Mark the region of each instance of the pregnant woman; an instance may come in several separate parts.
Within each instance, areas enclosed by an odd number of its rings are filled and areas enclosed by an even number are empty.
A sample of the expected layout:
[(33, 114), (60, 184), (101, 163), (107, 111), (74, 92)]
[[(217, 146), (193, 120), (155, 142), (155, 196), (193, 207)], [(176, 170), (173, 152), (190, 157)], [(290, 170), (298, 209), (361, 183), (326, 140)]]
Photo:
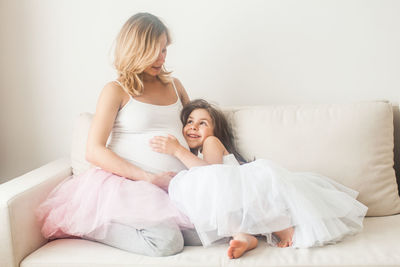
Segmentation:
[[(147, 143), (153, 136), (170, 134), (176, 136), (180, 143), (187, 146), (181, 132), (182, 125), (179, 116), (182, 105), (189, 101), (188, 95), (179, 80), (171, 77), (164, 67), (170, 37), (168, 29), (156, 16), (146, 13), (138, 13), (130, 18), (123, 26), (116, 41), (114, 65), (118, 74), (118, 79), (106, 84), (99, 97), (95, 114), (88, 137), (86, 157), (95, 167), (78, 176), (68, 179), (53, 190), (36, 212), (43, 225), (42, 232), (45, 237), (50, 239), (75, 236), (100, 242), (135, 253), (153, 256), (163, 256), (175, 254), (182, 250), (184, 244), (181, 230), (190, 229), (191, 225), (187, 217), (180, 213), (170, 201), (165, 190), (174, 175), (186, 167), (174, 156), (153, 152)], [(185, 241), (196, 243), (196, 235), (188, 230), (194, 239), (185, 238)]]

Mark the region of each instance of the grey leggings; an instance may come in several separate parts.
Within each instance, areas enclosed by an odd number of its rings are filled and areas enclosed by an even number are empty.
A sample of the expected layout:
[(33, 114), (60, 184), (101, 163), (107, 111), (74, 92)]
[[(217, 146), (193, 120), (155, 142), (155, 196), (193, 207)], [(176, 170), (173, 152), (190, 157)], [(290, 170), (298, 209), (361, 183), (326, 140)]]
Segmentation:
[(167, 223), (144, 229), (137, 229), (130, 226), (114, 222), (109, 222), (108, 229), (106, 236), (103, 238), (98, 238), (95, 231), (82, 238), (98, 242), (131, 252), (144, 255), (160, 257), (161, 256), (167, 256), (176, 254), (182, 251), (184, 245), (191, 246), (201, 245), (201, 242), (195, 230), (194, 229), (180, 230), (176, 224)]

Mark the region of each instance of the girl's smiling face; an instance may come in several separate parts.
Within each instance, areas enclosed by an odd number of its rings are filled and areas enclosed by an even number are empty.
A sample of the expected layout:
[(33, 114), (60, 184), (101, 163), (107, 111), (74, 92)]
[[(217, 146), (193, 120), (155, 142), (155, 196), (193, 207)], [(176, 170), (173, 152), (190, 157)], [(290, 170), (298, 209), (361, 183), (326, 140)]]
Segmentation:
[(183, 129), (183, 134), (188, 144), (191, 149), (197, 149), (202, 148), (204, 142), (207, 137), (214, 135), (214, 128), (213, 121), (208, 112), (204, 109), (194, 109), (190, 114)]

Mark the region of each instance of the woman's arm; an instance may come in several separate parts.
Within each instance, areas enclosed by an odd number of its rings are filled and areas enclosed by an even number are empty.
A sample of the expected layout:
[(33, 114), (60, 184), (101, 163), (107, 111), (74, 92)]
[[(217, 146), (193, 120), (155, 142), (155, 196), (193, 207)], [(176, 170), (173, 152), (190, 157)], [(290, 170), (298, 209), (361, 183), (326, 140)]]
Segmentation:
[(132, 180), (145, 180), (153, 183), (161, 187), (166, 187), (165, 183), (169, 183), (170, 177), (171, 179), (174, 173), (165, 173), (156, 175), (147, 172), (133, 165), (120, 157), (115, 153), (106, 147), (106, 143), (114, 124), (118, 112), (124, 103), (124, 99), (127, 96), (121, 87), (112, 82), (104, 87), (99, 97), (94, 117), (90, 128), (87, 145), (86, 154), (86, 159), (93, 164), (100, 167), (104, 170)]
[(93, 164), (100, 167), (105, 170), (133, 180), (142, 179), (145, 177), (144, 171), (137, 167), (127, 162), (105, 146), (115, 121), (117, 114), (123, 103), (124, 97), (126, 94), (119, 86), (111, 82), (104, 87), (99, 97), (95, 113), (89, 132), (86, 153), (86, 159)]
[(150, 140), (150, 145), (154, 151), (161, 153), (173, 155), (177, 158), (188, 168), (199, 166), (203, 166), (213, 164), (222, 164), (223, 160), (223, 156), (226, 150), (218, 138), (211, 136), (207, 137), (203, 144), (203, 159), (199, 158), (184, 147), (183, 147), (175, 137), (171, 135), (166, 136), (168, 137), (160, 136), (156, 136)]

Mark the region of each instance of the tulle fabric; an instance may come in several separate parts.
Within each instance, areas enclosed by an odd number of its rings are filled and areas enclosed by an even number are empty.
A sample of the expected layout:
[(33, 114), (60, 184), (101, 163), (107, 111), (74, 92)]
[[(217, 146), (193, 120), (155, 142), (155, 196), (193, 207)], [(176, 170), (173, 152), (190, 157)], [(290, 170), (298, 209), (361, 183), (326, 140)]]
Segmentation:
[(239, 166), (227, 165), (220, 164), (194, 168), (181, 172), (172, 179), (169, 188), (169, 196), (189, 218), (194, 225), (204, 246), (207, 246), (224, 237), (228, 237), (241, 232), (252, 234), (265, 234), (270, 245), (276, 245), (276, 241), (272, 233), (294, 226), (293, 247), (304, 248), (323, 245), (337, 242), (347, 235), (356, 233), (362, 230), (362, 222), (367, 210), (366, 206), (356, 200), (358, 193), (326, 177), (310, 173), (297, 173), (291, 172), (267, 160), (260, 159), (253, 162)]
[(154, 226), (161, 223), (170, 222), (178, 225), (182, 228), (192, 228), (192, 225), (186, 216), (180, 212), (170, 200), (168, 194), (160, 188), (150, 183), (143, 181), (133, 181), (110, 173), (98, 168), (93, 168), (76, 177), (71, 177), (54, 189), (36, 211), (37, 218), (43, 223), (42, 230), (43, 236), (50, 239), (72, 236), (85, 236), (96, 230), (96, 236), (101, 239), (106, 235), (109, 222), (115, 222), (131, 226), (140, 229)]

